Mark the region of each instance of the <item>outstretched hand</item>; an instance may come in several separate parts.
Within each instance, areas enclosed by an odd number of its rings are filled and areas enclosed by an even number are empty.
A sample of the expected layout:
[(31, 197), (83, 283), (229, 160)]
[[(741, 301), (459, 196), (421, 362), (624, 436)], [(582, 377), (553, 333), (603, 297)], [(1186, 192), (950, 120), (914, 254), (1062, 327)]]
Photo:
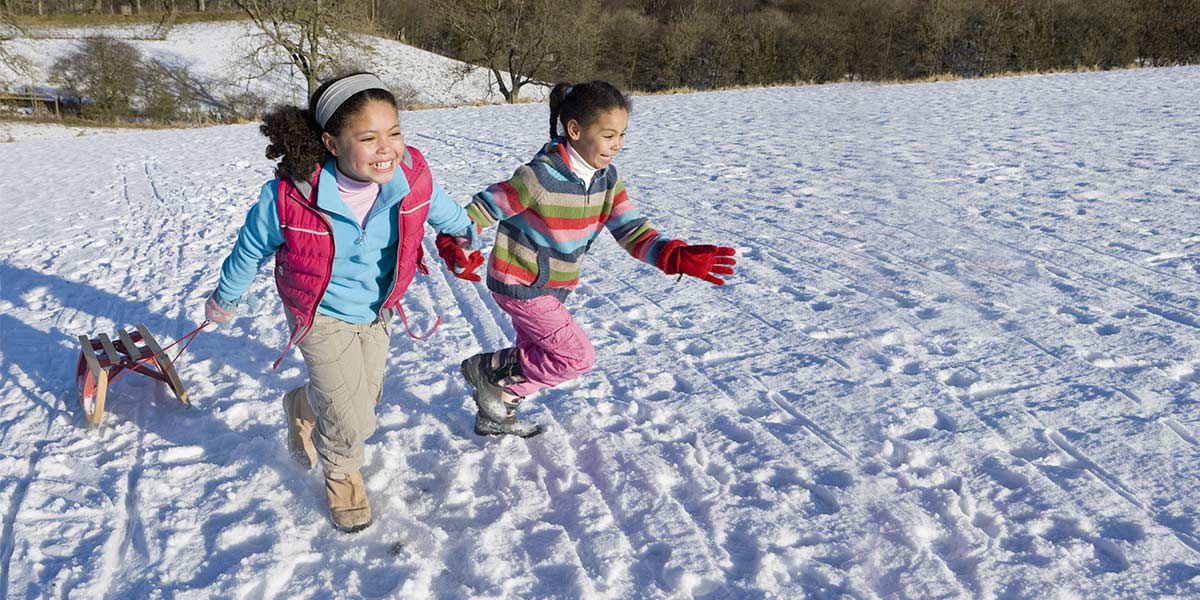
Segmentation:
[(208, 298), (205, 305), (205, 319), (213, 324), (219, 329), (227, 326), (231, 324), (237, 315), (237, 304), (225, 302), (219, 298), (215, 290)]
[(436, 238), (435, 242), (439, 255), (447, 265), (448, 270), (458, 278), (476, 282), (481, 281), (481, 277), (473, 272), (485, 262), (481, 252), (477, 250), (467, 253), (463, 249), (461, 239), (445, 233), (440, 233)]
[(714, 245), (690, 245), (678, 240), (672, 240), (662, 249), (659, 260), (659, 267), (668, 274), (684, 274), (702, 279), (717, 285), (723, 285), (725, 281), (716, 275), (728, 276), (734, 273), (733, 266), (737, 263), (733, 257), (736, 252), (734, 248)]

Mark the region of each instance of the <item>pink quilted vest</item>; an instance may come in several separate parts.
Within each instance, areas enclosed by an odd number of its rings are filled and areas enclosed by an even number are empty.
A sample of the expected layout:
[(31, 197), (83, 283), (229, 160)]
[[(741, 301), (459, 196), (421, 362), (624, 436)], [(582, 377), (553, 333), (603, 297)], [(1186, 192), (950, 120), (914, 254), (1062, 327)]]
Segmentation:
[[(309, 190), (301, 190), (290, 177), (280, 176), (277, 193), (278, 214), (285, 242), (275, 253), (275, 282), (285, 309), (290, 316), (291, 336), (282, 356), (274, 362), (273, 369), (277, 367), (289, 350), (305, 336), (311, 328), (319, 304), (331, 280), (335, 248), (330, 219), (318, 208), (316, 194), (321, 169), (317, 168), (310, 182), (301, 184)], [(403, 315), (400, 301), (418, 270), (427, 274), (423, 261), (422, 241), (424, 234), (424, 225), (429, 209), (433, 184), (426, 160), (417, 149), (409, 147), (400, 165), (411, 190), (399, 205), (399, 243), (392, 283), (380, 311), (380, 318), (384, 318), (383, 310), (396, 309)]]

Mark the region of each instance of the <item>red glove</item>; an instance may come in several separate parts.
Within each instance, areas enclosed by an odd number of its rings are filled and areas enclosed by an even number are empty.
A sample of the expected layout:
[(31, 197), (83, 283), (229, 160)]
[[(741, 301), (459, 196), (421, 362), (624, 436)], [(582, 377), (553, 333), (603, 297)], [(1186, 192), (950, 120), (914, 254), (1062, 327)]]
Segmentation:
[(436, 238), (435, 243), (439, 254), (453, 275), (459, 278), (477, 282), (481, 281), (481, 277), (473, 272), (485, 261), (480, 252), (476, 250), (468, 254), (461, 247), (459, 241), (461, 239), (441, 232)]
[(723, 285), (725, 280), (715, 277), (715, 275), (729, 275), (734, 273), (732, 266), (737, 263), (732, 257), (735, 253), (735, 248), (712, 245), (689, 245), (679, 240), (672, 240), (663, 247), (658, 258), (658, 267), (668, 274), (684, 274), (702, 279), (717, 285)]

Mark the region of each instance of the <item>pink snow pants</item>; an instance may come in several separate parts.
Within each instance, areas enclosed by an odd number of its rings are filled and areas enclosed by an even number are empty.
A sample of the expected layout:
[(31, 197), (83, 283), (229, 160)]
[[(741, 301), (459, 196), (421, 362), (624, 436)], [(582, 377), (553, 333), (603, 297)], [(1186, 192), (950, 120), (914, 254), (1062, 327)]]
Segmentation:
[(517, 335), (515, 345), (526, 382), (512, 385), (507, 388), (514, 394), (525, 396), (544, 388), (552, 387), (587, 372), (594, 364), (595, 357), (593, 348), (585, 333), (573, 319), (561, 301), (552, 296), (541, 296), (530, 299), (517, 299), (493, 293), (498, 306), (510, 316)]

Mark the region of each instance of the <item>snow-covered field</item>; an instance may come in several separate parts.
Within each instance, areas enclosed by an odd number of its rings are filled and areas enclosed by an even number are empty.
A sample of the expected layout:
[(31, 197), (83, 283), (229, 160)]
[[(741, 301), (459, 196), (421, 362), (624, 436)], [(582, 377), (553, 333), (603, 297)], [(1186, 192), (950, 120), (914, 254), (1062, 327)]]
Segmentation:
[(19, 121), (12, 121), (0, 120), (0, 143), (5, 143), (19, 141), (71, 138), (118, 132), (119, 129), (109, 128), (62, 125), (54, 123), (27, 123)]
[[(231, 330), (201, 333), (179, 365), (196, 407), (185, 411), (160, 384), (135, 376), (112, 385), (106, 430), (94, 436), (83, 427), (73, 382), (78, 336), (142, 322), (167, 341), (193, 329), (242, 218), (271, 169), (254, 125), (0, 144), (0, 160), (10, 173), (0, 188), (6, 234), (0, 241), (0, 598), (317, 598), (340, 597), (687, 598), (1195, 598), (1200, 592), (1200, 231), (1200, 67), (880, 87), (855, 84), (637, 98), (626, 152), (617, 160), (640, 207), (670, 236), (738, 246), (740, 273), (724, 288), (667, 277), (600, 239), (569, 304), (597, 347), (597, 369), (528, 403), (548, 433), (532, 440), (479, 438), (471, 432), (472, 405), (457, 371), (460, 358), (508, 343), (514, 334), (483, 288), (434, 271), (407, 296), (419, 330), (438, 312), (446, 321), (431, 340), (421, 344), (398, 332), (364, 472), (377, 523), (359, 536), (336, 533), (326, 518), (320, 475), (301, 471), (285, 453), (280, 396), (305, 377), (298, 355), (268, 371), (284, 340), (283, 320), (267, 272), (255, 284), (263, 304)], [(548, 116), (544, 104), (429, 111), (402, 115), (409, 142), (425, 151), (445, 187), (459, 199), (507, 174), (541, 144)]]
[[(265, 97), (268, 102), (303, 102), (306, 92), (304, 79), (289, 68), (280, 67), (263, 76), (246, 59), (261, 42), (260, 36), (248, 20), (184, 24), (173, 27), (163, 40), (148, 39), (153, 26), (60, 28), (30, 31), (31, 36), (2, 42), (6, 51), (30, 61), (33, 72), (29, 81), (0, 63), (0, 81), (43, 89), (49, 80), (54, 62), (74, 49), (78, 39), (91, 35), (107, 35), (125, 40), (146, 55), (173, 64), (187, 66), (211, 86), (216, 97), (248, 88)], [(411, 100), (426, 105), (451, 105), (478, 102), (503, 102), (503, 97), (492, 88), (489, 72), (480, 68), (464, 69), (464, 63), (391, 40), (361, 35), (361, 47), (349, 50), (347, 57), (352, 64), (366, 65), (399, 91), (411, 93)], [(544, 88), (529, 86), (522, 90), (524, 98), (544, 98)]]

